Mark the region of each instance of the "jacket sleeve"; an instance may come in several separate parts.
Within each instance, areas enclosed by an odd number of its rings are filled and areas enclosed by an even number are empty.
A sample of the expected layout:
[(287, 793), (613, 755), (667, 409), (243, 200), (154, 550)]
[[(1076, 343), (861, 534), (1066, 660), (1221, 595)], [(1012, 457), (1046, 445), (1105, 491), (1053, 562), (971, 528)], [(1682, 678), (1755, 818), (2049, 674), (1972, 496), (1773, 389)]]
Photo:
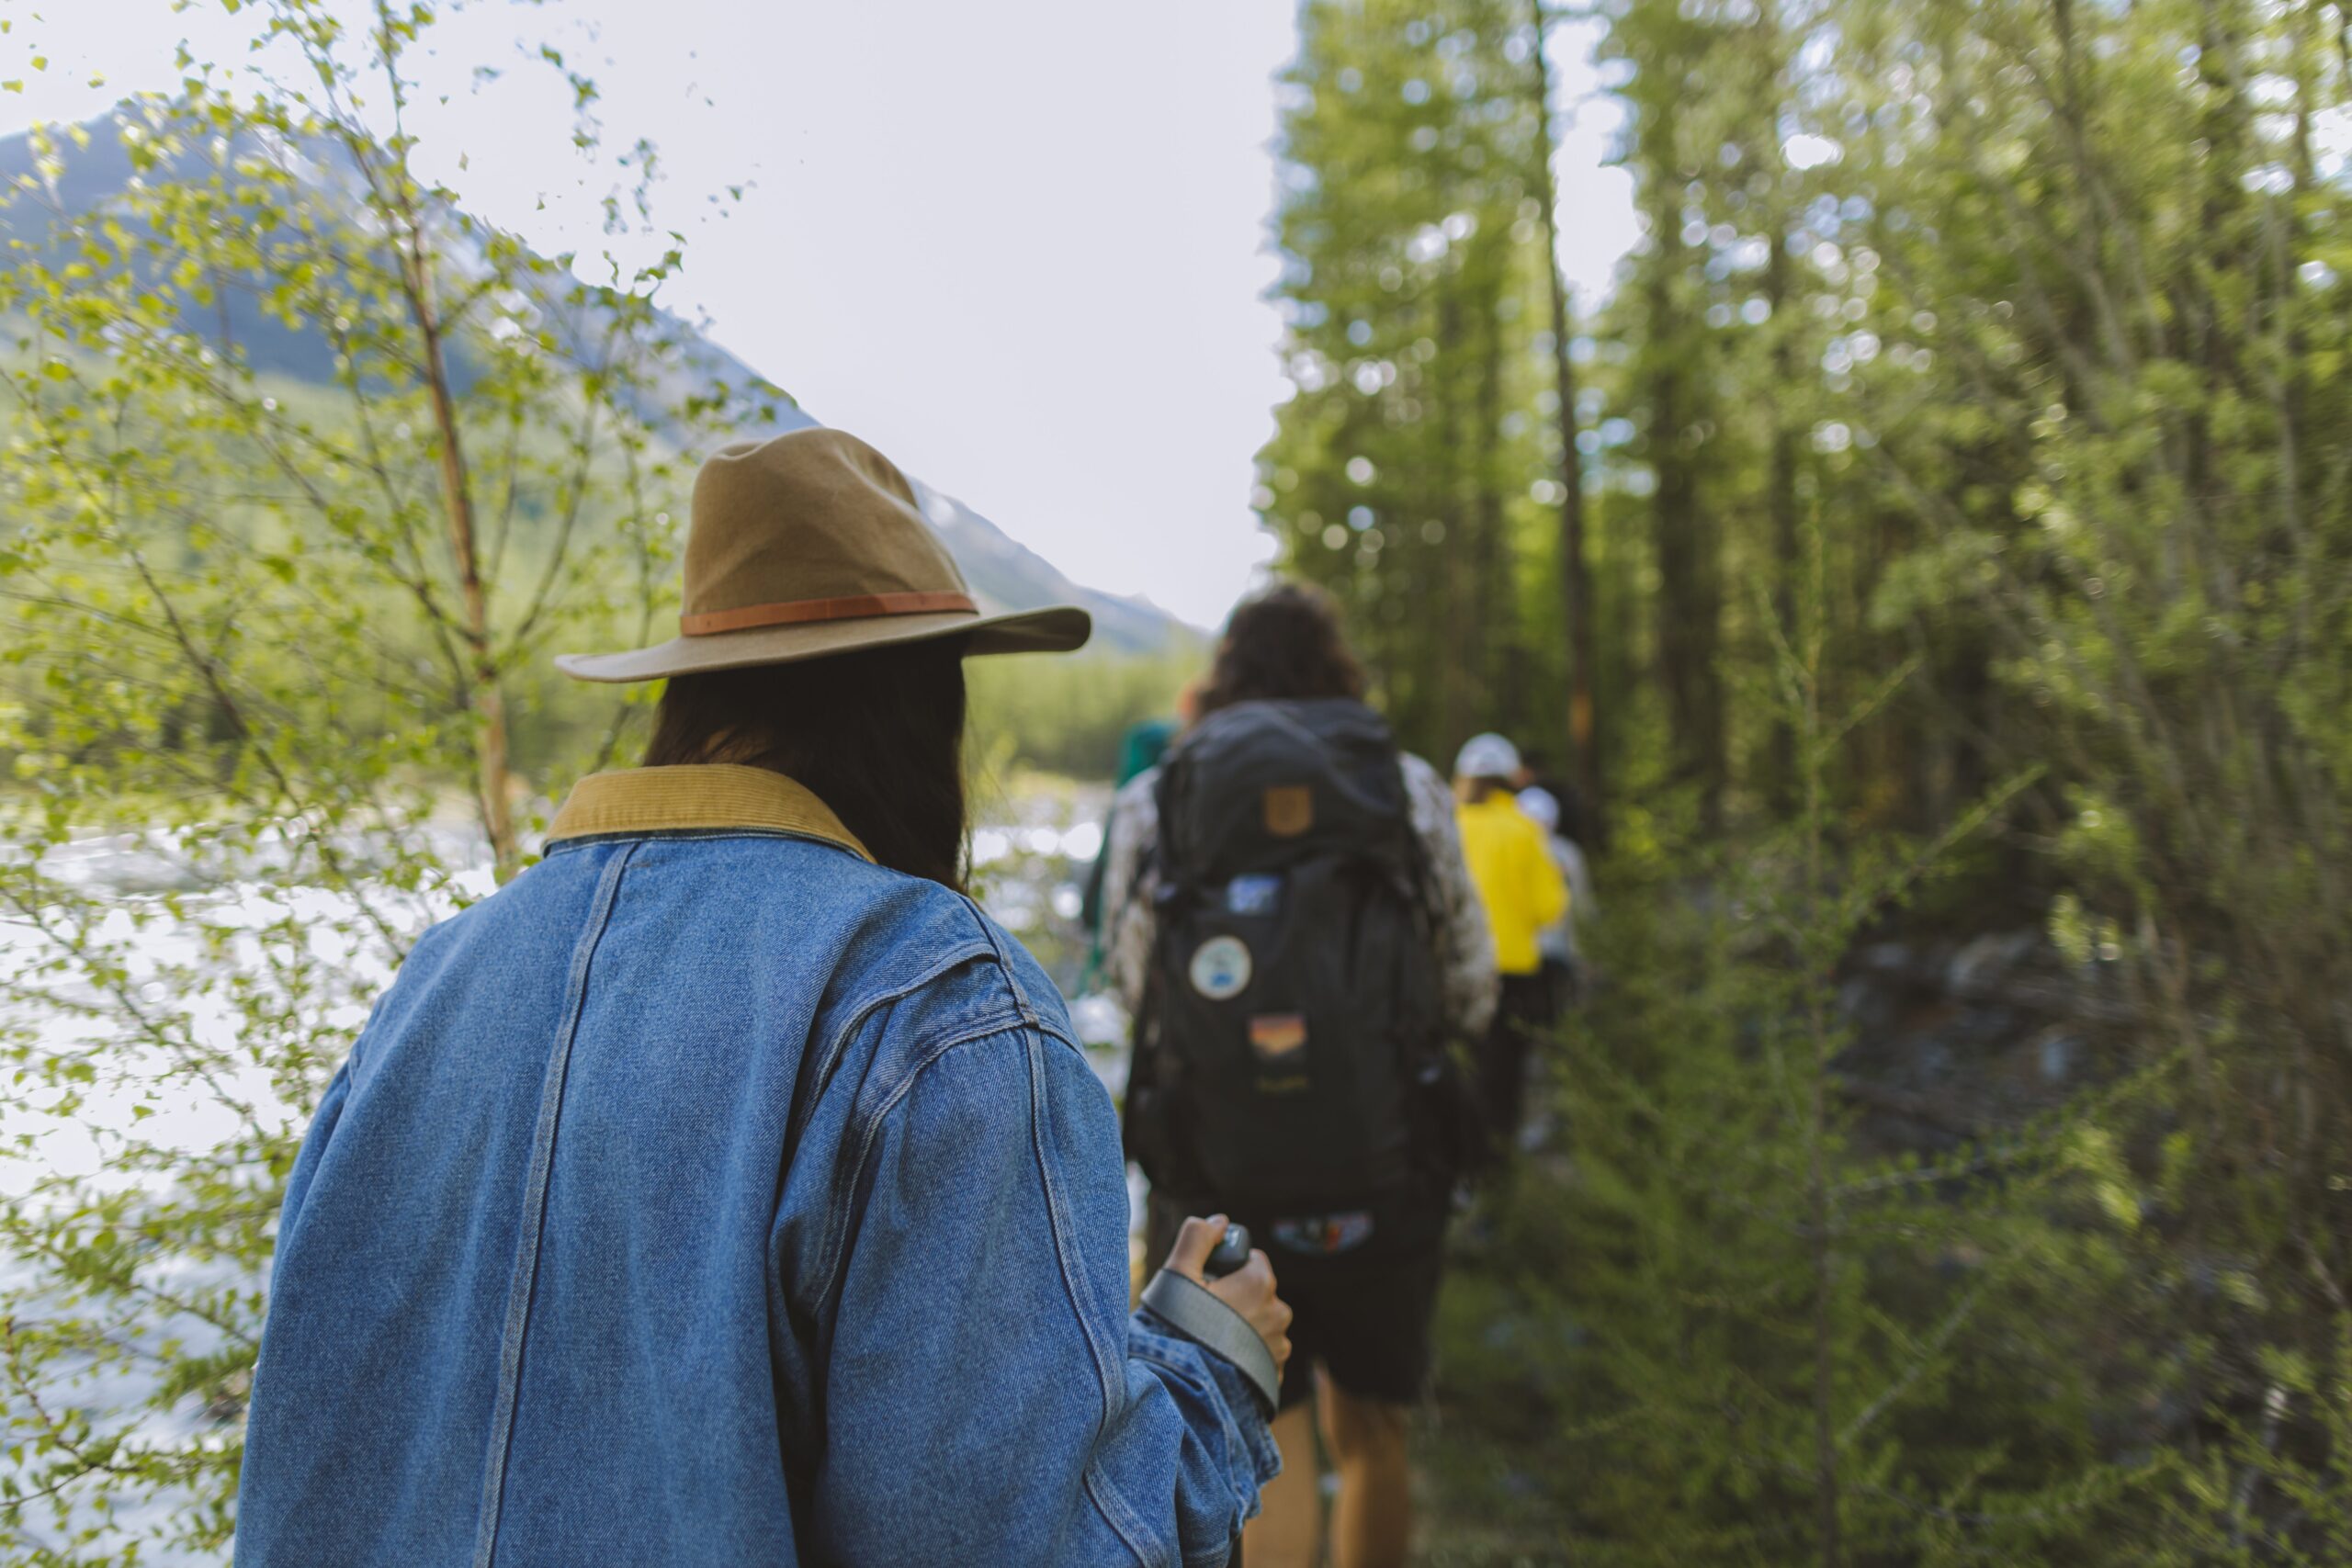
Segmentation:
[(351, 1091), (352, 1063), (348, 1056), (331, 1077), (306, 1132), (288, 1178), (279, 1214), (277, 1238), (280, 1245), (298, 1224), (309, 1188), (344, 1112)]
[(813, 1495), (817, 1556), (843, 1565), (1135, 1563), (1148, 1568), (1203, 1568), (1222, 1562), (1279, 1458), (1238, 1371), (1128, 1306), (1126, 1191), (1110, 1099), (1074, 1046), (1024, 1025), (949, 1044), (922, 1064), (867, 1138), (839, 1262), (839, 1294), (823, 1375), (825, 1448)]
[(1463, 851), (1453, 794), (1444, 778), (1428, 762), (1408, 753), (1401, 761), (1412, 825), (1427, 865), (1428, 916), (1436, 939), (1447, 1021), (1464, 1037), (1476, 1039), (1487, 1032), (1497, 1006), (1499, 986), (1492, 928), (1469, 874)]

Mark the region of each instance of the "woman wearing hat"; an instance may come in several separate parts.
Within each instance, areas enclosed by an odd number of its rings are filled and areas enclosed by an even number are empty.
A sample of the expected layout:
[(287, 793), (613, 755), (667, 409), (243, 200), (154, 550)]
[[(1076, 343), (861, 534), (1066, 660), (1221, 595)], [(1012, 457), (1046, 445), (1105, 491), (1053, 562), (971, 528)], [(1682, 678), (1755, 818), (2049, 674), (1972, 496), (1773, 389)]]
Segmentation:
[(962, 891), (964, 656), (1077, 648), (1090, 630), (1080, 609), (982, 616), (896, 468), (854, 437), (817, 428), (719, 452), (696, 479), (680, 636), (656, 648), (561, 660), (586, 681), (667, 681), (645, 767), (583, 779), (556, 818), (542, 862), (419, 942), (325, 1095), (288, 1180), (243, 1461), (236, 1558), (247, 1565), (1199, 1563), (1218, 1561), (1275, 1466), (1261, 1391), (1287, 1352), (1287, 1317), (1262, 1253), (1224, 1280), (1202, 1278), (1221, 1222), (1193, 1221), (1170, 1258), (1169, 1315), (1127, 1313), (1125, 1177), (1117, 1122), (1048, 979)]

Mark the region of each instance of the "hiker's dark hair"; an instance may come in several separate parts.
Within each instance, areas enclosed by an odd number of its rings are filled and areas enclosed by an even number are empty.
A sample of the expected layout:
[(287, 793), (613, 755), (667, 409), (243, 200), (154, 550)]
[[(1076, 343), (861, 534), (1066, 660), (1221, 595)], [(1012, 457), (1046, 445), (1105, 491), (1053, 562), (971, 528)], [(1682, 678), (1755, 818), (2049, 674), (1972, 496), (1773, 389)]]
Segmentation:
[(961, 760), (967, 705), (962, 638), (880, 647), (802, 662), (673, 677), (660, 698), (644, 766), (735, 762), (786, 774), (816, 794), (881, 864), (964, 892), (969, 828)]
[(1197, 715), (1203, 717), (1225, 706), (1249, 700), (1342, 697), (1361, 700), (1368, 685), (1364, 671), (1347, 644), (1335, 602), (1323, 591), (1304, 583), (1281, 583), (1248, 598), (1231, 613), (1210, 672), (1196, 696)]

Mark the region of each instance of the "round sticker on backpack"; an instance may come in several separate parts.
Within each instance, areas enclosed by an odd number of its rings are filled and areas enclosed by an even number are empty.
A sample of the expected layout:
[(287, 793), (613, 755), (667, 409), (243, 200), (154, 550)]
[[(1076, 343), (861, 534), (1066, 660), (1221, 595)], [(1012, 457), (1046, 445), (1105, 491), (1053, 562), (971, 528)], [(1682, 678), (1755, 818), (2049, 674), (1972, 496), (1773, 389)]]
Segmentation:
[(1224, 1000), (1238, 996), (1249, 985), (1254, 965), (1250, 950), (1242, 941), (1231, 935), (1219, 935), (1204, 942), (1193, 954), (1189, 966), (1189, 978), (1195, 990), (1210, 999)]

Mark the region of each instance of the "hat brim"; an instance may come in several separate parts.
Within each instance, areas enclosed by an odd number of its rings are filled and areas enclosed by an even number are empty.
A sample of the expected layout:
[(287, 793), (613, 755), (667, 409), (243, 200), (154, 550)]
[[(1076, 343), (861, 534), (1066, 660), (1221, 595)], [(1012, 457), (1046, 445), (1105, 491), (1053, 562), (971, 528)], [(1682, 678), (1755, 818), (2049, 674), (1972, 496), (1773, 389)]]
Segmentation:
[(984, 616), (950, 612), (755, 627), (696, 637), (678, 637), (660, 645), (616, 653), (559, 655), (554, 661), (564, 673), (583, 681), (619, 683), (652, 681), (684, 674), (804, 661), (871, 647), (896, 646), (959, 636), (967, 637), (967, 657), (1031, 652), (1067, 652), (1085, 645), (1091, 633), (1091, 615), (1080, 607), (1066, 605)]

